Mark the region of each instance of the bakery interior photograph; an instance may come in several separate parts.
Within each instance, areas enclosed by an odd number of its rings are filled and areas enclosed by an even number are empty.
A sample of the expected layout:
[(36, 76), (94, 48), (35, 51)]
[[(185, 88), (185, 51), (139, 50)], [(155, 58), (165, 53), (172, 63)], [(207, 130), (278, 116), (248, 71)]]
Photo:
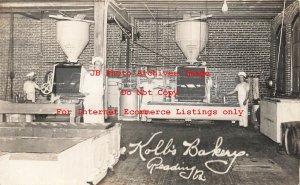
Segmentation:
[(15, 0), (0, 0), (0, 185), (205, 185), (296, 185), (300, 183), (300, 0)]

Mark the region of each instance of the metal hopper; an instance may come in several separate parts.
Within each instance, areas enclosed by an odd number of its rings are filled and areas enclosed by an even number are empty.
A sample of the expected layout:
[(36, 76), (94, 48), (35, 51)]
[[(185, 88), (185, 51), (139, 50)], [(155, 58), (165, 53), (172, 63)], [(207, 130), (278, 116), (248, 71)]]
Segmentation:
[(188, 14), (187, 17), (184, 17), (184, 20), (187, 19), (187, 21), (180, 22), (176, 23), (176, 42), (186, 57), (188, 62), (192, 64), (196, 62), (200, 52), (203, 50), (207, 43), (208, 39), (208, 26), (206, 22), (195, 20), (190, 20), (190, 18)]
[(75, 63), (78, 61), (78, 58), (87, 45), (89, 41), (89, 28), (90, 24), (86, 22), (76, 21), (59, 21), (56, 23), (57, 33), (57, 41), (68, 58), (67, 60), (70, 62)]

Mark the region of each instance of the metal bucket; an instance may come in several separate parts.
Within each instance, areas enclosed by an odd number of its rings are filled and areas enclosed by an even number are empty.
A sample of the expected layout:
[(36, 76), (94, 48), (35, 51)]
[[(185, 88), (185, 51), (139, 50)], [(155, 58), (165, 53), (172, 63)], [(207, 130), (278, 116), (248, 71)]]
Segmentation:
[(121, 84), (121, 79), (119, 78), (108, 78), (108, 84), (107, 88), (108, 94), (107, 99), (108, 107), (114, 107), (114, 108), (118, 107), (118, 99), (115, 97), (118, 97), (119, 87), (120, 82)]
[[(133, 88), (122, 88), (120, 92), (119, 105), (119, 119), (122, 120), (136, 120), (138, 119), (138, 115), (123, 114), (125, 109), (132, 110), (138, 110), (138, 99), (137, 90)], [(128, 92), (126, 95), (123, 95), (121, 94), (122, 90)]]

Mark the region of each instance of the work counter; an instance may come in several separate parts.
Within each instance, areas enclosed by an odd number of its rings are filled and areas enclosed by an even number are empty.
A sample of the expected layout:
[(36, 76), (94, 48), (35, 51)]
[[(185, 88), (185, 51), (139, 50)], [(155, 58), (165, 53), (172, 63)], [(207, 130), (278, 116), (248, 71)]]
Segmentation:
[(240, 121), (243, 115), (248, 113), (247, 108), (242, 108), (237, 104), (210, 103), (192, 102), (148, 102), (143, 109), (150, 110), (157, 110), (155, 109), (163, 110), (167, 110), (169, 114), (141, 114), (141, 120), (149, 122), (153, 119), (179, 119), (187, 121), (196, 120), (223, 120), (236, 121)]
[(282, 127), (282, 123), (296, 121), (300, 121), (300, 99), (284, 98), (265, 97), (267, 98), (262, 99), (260, 104), (261, 108), (260, 115), (261, 113), (260, 127), (260, 131), (274, 141), (278, 143), (282, 143), (282, 134), (283, 136)]
[(4, 101), (0, 101), (0, 121), (3, 121), (5, 115), (8, 114), (15, 114), (28, 115), (43, 114), (56, 115), (58, 109), (66, 110), (70, 110), (70, 114), (65, 114), (70, 117), (70, 122), (72, 123), (76, 122), (80, 122), (80, 116), (78, 113), (78, 109), (82, 108), (80, 103), (66, 103), (60, 104), (40, 103), (13, 103)]
[(97, 184), (106, 176), (108, 169), (113, 167), (118, 161), (121, 153), (120, 146), (120, 140), (121, 124), (110, 124), (109, 127), (105, 127), (101, 124), (93, 124), (85, 123), (75, 124), (46, 122), (22, 123), (0, 123), (0, 184), (5, 185), (22, 185), (26, 184), (35, 185), (74, 185)]

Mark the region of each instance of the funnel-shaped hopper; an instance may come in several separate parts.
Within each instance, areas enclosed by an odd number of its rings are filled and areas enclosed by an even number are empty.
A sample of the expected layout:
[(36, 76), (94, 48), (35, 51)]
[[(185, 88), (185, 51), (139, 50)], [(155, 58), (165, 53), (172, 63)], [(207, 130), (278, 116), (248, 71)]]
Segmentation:
[(187, 58), (187, 62), (191, 63), (192, 64), (198, 61), (196, 60), (199, 55), (199, 53), (203, 50), (207, 43), (208, 39), (208, 26), (206, 22), (194, 21), (186, 21), (184, 22), (180, 22), (176, 24), (176, 42), (182, 51), (183, 53)]
[(88, 43), (89, 41), (89, 23), (77, 21), (59, 21), (56, 23), (57, 29), (57, 41), (68, 58), (67, 60), (70, 62), (77, 62), (80, 55)]

